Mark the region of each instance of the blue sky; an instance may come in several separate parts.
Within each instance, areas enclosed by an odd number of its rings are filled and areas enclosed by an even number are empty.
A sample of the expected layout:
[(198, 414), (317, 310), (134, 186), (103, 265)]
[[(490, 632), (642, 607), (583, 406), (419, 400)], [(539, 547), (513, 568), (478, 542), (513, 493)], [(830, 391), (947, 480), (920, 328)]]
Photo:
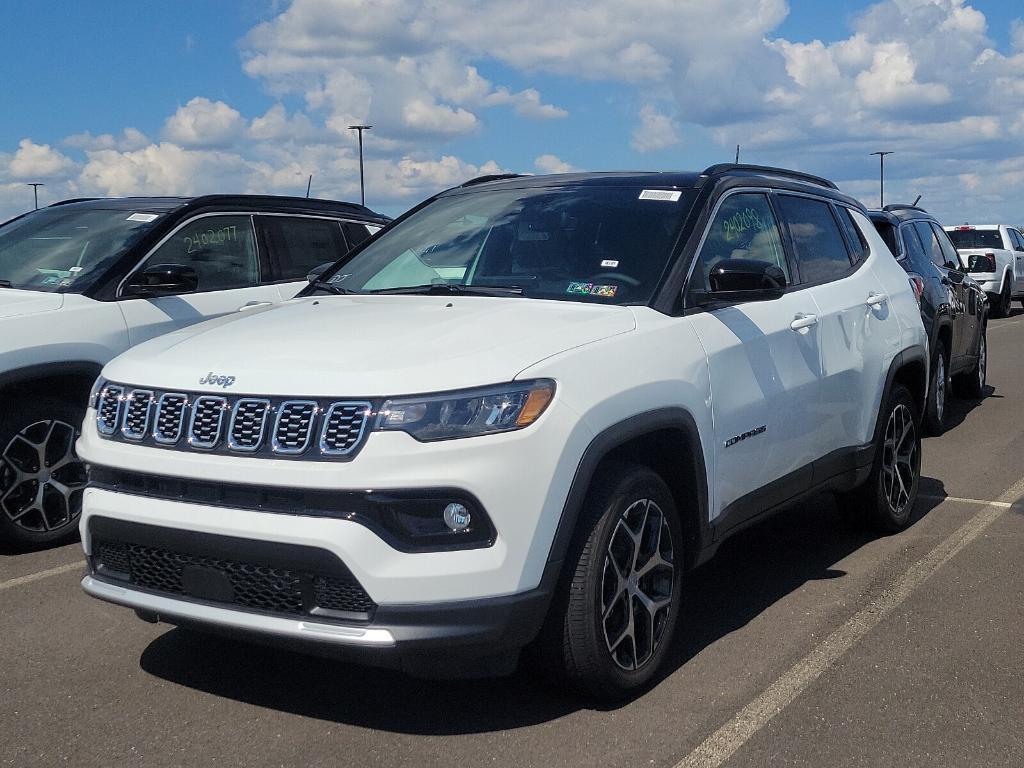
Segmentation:
[(831, 0), (569, 0), (557, 6), (536, 0), (508, 4), (475, 0), (452, 0), (443, 7), (409, 0), (327, 0), (207, 2), (14, 3), (7, 8), (0, 71), (8, 108), (0, 111), (0, 219), (20, 211), (32, 199), (26, 181), (42, 180), (41, 203), (73, 195), (190, 194), (216, 191), (302, 193), (310, 172), (315, 195), (358, 199), (358, 167), (348, 123), (367, 120), (377, 126), (367, 139), (368, 204), (393, 215), (441, 188), (480, 172), (626, 168), (696, 168), (732, 158), (737, 141), (749, 162), (783, 164), (828, 175), (870, 205), (877, 204), (877, 166), (868, 151), (894, 148), (888, 167), (889, 200), (919, 195), (937, 213), (955, 220), (1024, 217), (1016, 202), (1024, 188), (1024, 3), (1006, 0)]

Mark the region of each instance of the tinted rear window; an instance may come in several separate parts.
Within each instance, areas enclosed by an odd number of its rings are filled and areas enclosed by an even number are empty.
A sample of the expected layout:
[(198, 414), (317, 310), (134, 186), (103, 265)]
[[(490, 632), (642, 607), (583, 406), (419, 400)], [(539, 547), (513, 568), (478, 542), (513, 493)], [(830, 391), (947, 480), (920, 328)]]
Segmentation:
[(900, 249), (895, 238), (895, 229), (891, 223), (887, 221), (872, 220), (876, 230), (890, 250), (895, 255), (900, 255)]
[(998, 230), (993, 229), (989, 230), (974, 229), (966, 230), (955, 229), (947, 233), (957, 249), (970, 249), (987, 248), (1000, 249), (1004, 248), (1001, 235)]

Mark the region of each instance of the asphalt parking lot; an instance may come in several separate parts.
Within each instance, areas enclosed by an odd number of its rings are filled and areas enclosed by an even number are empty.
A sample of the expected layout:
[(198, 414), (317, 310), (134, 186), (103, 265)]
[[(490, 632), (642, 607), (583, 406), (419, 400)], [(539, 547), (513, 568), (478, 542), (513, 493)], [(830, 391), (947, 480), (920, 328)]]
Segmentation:
[(130, 611), (97, 602), (82, 594), (79, 545), (29, 554), (0, 554), (0, 765), (439, 766), (733, 766), (1020, 765), (1024, 762), (1022, 633), (1024, 516), (1016, 504), (1024, 492), (1024, 314), (1018, 308), (1010, 318), (990, 322), (989, 397), (981, 403), (954, 400), (952, 426), (943, 437), (925, 439), (922, 489), (915, 524), (902, 534), (877, 540), (842, 528), (830, 498), (818, 498), (730, 541), (713, 561), (689, 577), (682, 626), (666, 676), (651, 692), (618, 708), (596, 708), (523, 670), (509, 679), (454, 683), (419, 682), (402, 676), (142, 623)]

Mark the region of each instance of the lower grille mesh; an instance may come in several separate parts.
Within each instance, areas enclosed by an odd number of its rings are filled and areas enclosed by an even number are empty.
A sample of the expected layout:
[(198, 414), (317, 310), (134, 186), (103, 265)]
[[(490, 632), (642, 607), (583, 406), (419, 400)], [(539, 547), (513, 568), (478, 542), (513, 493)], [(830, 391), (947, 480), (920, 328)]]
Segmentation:
[(297, 616), (308, 615), (318, 609), (357, 615), (345, 618), (368, 620), (377, 606), (353, 576), (324, 575), (266, 565), (200, 555), (132, 543), (98, 540), (93, 545), (98, 566), (127, 574), (129, 582), (143, 589), (180, 596), (191, 596), (187, 588), (186, 570), (203, 569), (223, 576), (230, 584), (230, 595), (216, 601), (270, 613)]

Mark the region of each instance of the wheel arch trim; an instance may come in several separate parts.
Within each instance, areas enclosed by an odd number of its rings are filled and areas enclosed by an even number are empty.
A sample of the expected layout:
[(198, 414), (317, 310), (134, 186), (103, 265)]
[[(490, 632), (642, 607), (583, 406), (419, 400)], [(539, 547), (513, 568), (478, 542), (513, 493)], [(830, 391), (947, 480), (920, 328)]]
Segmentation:
[(593, 438), (580, 459), (564, 504), (548, 557), (548, 563), (562, 562), (568, 550), (587, 496), (599, 465), (617, 449), (637, 439), (668, 430), (681, 431), (688, 446), (696, 480), (696, 519), (698, 523), (696, 551), (687, 554), (690, 562), (695, 562), (711, 545), (714, 536), (708, 520), (708, 481), (703, 448), (695, 419), (689, 411), (680, 407), (666, 407), (637, 414), (607, 427)]

